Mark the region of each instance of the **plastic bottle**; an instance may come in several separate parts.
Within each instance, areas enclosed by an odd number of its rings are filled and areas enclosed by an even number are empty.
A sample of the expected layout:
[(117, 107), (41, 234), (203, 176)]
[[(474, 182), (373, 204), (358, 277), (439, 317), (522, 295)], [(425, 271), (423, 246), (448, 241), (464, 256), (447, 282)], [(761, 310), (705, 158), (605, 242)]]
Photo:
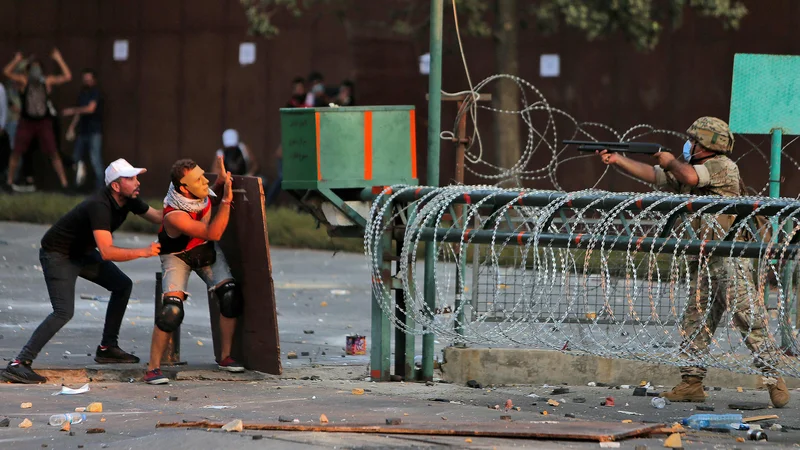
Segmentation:
[(64, 414), (60, 414), (52, 415), (49, 420), (49, 424), (52, 426), (61, 426), (65, 423), (76, 424), (83, 422), (86, 418), (85, 414), (68, 413)]
[(661, 409), (665, 408), (666, 402), (667, 401), (663, 398), (659, 397), (654, 397), (651, 401), (651, 405), (657, 409)]
[(695, 414), (688, 418), (682, 420), (682, 424), (694, 429), (709, 428), (725, 428), (730, 429), (733, 425), (740, 424), (743, 418), (741, 414)]

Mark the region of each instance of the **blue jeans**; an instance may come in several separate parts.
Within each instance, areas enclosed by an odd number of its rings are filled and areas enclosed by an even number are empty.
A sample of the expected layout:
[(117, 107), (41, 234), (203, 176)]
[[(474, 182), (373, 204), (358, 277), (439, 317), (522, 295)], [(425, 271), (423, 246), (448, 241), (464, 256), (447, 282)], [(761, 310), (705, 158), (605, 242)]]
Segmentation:
[(8, 121), (5, 126), (5, 130), (8, 135), (10, 147), (13, 151), (14, 145), (17, 127), (17, 121)]
[(40, 248), (40, 261), (53, 310), (36, 329), (18, 356), (19, 360), (34, 360), (42, 349), (49, 341), (74, 316), (76, 280), (80, 277), (99, 285), (111, 292), (107, 310), (101, 346), (118, 346), (118, 336), (133, 286), (131, 279), (127, 276), (111, 261), (104, 261), (96, 250), (79, 258), (71, 257), (55, 252), (49, 252)]
[(80, 133), (76, 135), (73, 159), (75, 163), (82, 161), (87, 150), (88, 150), (91, 164), (94, 172), (96, 185), (99, 189), (104, 186), (104, 168), (102, 160), (102, 133)]

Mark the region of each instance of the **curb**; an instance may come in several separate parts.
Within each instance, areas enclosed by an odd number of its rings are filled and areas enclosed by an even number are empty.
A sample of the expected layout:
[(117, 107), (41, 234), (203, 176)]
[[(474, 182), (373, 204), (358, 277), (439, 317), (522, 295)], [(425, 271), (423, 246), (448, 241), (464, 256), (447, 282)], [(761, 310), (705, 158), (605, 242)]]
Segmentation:
[[(367, 366), (323, 366), (319, 365), (286, 369), (279, 375), (270, 374), (252, 370), (241, 373), (234, 373), (218, 370), (215, 365), (188, 365), (184, 366), (168, 366), (162, 367), (163, 374), (171, 381), (205, 381), (238, 382), (321, 379), (328, 380), (361, 380), (368, 375)], [(115, 383), (142, 383), (145, 372), (145, 366), (137, 366), (114, 364), (108, 365), (93, 365), (82, 368), (62, 367), (36, 368), (36, 372), (47, 378), (47, 384), (80, 384), (92, 382)], [(0, 383), (11, 383), (0, 379)]]

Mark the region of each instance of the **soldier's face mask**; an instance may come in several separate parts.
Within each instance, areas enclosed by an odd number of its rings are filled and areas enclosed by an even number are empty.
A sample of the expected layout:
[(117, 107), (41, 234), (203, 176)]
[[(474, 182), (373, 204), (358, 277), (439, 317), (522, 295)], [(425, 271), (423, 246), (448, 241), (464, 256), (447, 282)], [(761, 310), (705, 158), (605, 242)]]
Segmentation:
[(690, 162), (692, 154), (692, 150), (694, 146), (691, 140), (687, 140), (684, 145), (683, 148), (683, 157), (686, 162)]
[(210, 195), (215, 195), (209, 188), (209, 181), (204, 175), (204, 171), (199, 166), (195, 166), (192, 170), (188, 171), (180, 181), (183, 186), (193, 195), (199, 199), (204, 199)]

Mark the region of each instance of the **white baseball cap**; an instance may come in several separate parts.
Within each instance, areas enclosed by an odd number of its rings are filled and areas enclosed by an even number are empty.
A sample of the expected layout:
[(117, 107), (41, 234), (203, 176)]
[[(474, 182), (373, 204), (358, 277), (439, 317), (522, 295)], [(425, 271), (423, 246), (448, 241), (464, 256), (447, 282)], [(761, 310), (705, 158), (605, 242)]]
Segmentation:
[(238, 132), (233, 129), (228, 129), (222, 134), (223, 147), (233, 147), (239, 145), (239, 139)]
[(133, 177), (146, 172), (147, 170), (143, 168), (135, 168), (123, 158), (121, 158), (109, 164), (105, 171), (105, 183), (107, 185), (121, 177)]

